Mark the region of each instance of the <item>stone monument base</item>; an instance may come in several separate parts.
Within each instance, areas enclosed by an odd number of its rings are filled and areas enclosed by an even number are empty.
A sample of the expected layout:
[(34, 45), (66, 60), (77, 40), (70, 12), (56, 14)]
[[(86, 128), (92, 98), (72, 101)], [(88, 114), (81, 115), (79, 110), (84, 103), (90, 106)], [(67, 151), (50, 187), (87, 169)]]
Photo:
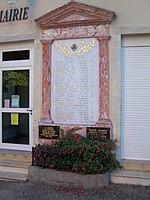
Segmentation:
[(53, 186), (62, 186), (71, 187), (69, 186), (77, 187), (81, 187), (85, 189), (99, 188), (104, 186), (108, 186), (109, 184), (109, 173), (103, 174), (82, 175), (80, 174), (69, 172), (59, 171), (51, 169), (44, 169), (39, 167), (33, 166), (29, 166), (29, 181), (32, 182), (37, 182), (37, 183), (41, 182), (46, 183)]

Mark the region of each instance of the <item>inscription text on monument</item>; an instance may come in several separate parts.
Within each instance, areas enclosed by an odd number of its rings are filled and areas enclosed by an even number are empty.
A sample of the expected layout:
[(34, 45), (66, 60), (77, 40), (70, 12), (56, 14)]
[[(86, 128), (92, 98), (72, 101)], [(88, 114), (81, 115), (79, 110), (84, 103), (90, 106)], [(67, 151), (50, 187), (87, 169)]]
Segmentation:
[(84, 39), (60, 40), (54, 42), (52, 46), (52, 56), (51, 79), (51, 95), (52, 99), (51, 103), (52, 119), (54, 123), (65, 124), (94, 124), (98, 121), (99, 111), (99, 44), (97, 40), (93, 38), (88, 38)]

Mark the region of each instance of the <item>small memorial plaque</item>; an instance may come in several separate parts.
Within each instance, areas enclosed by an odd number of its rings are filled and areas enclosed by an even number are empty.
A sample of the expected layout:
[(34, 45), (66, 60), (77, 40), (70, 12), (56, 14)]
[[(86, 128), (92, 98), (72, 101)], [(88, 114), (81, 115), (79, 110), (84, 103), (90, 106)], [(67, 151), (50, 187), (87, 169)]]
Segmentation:
[(58, 126), (46, 126), (40, 125), (39, 128), (39, 138), (42, 139), (58, 139), (60, 134), (60, 127)]
[(110, 128), (106, 128), (96, 127), (87, 127), (86, 132), (87, 136), (89, 134), (96, 135), (97, 133), (101, 133), (102, 134), (104, 138), (108, 138), (109, 140), (110, 136)]

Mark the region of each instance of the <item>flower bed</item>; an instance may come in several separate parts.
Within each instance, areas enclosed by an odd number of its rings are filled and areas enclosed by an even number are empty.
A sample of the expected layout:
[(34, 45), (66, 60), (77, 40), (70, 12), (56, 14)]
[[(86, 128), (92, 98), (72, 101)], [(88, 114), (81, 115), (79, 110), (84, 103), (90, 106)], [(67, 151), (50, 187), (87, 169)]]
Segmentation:
[[(52, 170), (56, 172), (53, 173), (58, 175), (54, 177), (62, 177), (57, 174), (59, 173), (63, 174), (68, 172), (72, 172), (73, 179), (76, 180), (75, 176), (79, 178), (76, 179), (81, 181), (78, 183), (82, 182), (84, 176), (79, 174), (85, 174), (86, 176), (92, 174), (98, 175), (99, 178), (101, 174), (107, 175), (105, 173), (121, 168), (121, 167), (114, 154), (112, 153), (115, 146), (115, 141), (107, 138), (102, 134), (98, 133), (95, 135), (90, 134), (85, 137), (75, 133), (76, 129), (72, 129), (58, 141), (53, 143), (50, 145), (40, 145), (40, 144), (33, 148), (33, 153), (32, 151), (33, 156), (32, 165), (37, 166), (43, 168), (50, 168), (42, 171), (47, 174), (51, 174), (52, 177)], [(33, 177), (33, 174), (37, 177), (41, 172), (36, 173), (41, 169), (36, 167), (35, 169), (35, 174), (31, 169)], [(55, 180), (54, 182), (62, 182), (64, 183), (66, 179), (63, 175), (63, 179), (59, 180)], [(38, 178), (41, 179), (42, 175)], [(107, 183), (110, 181), (108, 179)], [(72, 178), (69, 179), (72, 180)], [(97, 180), (97, 178), (94, 179)]]

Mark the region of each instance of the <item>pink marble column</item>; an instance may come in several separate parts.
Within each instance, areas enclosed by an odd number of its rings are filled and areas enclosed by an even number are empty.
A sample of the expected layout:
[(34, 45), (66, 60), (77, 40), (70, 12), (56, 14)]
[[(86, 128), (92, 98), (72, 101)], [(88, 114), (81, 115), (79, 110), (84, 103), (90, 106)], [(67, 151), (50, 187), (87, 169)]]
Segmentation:
[(50, 98), (51, 100), (50, 93), (50, 77), (51, 79), (50, 74), (51, 76), (50, 69), (50, 63), (51, 47), (50, 49), (51, 45), (51, 42), (42, 42), (43, 48), (43, 70), (42, 79), (43, 77), (42, 84), (42, 115), (41, 120), (45, 122), (45, 121), (49, 121), (50, 123), (51, 119), (50, 104)]
[(99, 71), (100, 69), (99, 75), (100, 73), (99, 82), (99, 119), (98, 124), (104, 124), (108, 125), (110, 124), (109, 115), (109, 37), (103, 37), (99, 39), (100, 52), (99, 55)]

